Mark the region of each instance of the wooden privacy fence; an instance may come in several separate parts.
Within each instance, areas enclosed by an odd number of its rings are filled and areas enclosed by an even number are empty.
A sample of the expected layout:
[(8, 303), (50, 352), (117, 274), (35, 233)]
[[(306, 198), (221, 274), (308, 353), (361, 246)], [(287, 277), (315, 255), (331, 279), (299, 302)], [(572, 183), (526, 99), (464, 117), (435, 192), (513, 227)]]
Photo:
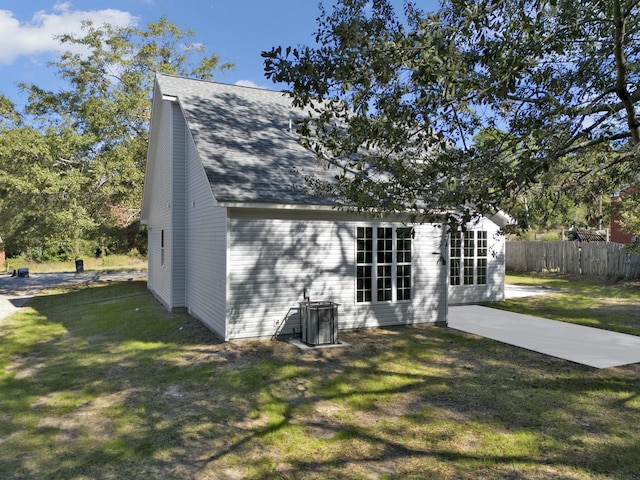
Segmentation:
[(610, 276), (632, 280), (640, 279), (640, 255), (631, 253), (620, 244), (609, 242), (595, 242), (585, 243), (570, 241), (549, 242), (545, 241), (533, 241), (529, 242), (506, 242), (506, 270), (516, 272), (535, 272), (550, 271), (565, 274), (572, 274), (596, 276)]

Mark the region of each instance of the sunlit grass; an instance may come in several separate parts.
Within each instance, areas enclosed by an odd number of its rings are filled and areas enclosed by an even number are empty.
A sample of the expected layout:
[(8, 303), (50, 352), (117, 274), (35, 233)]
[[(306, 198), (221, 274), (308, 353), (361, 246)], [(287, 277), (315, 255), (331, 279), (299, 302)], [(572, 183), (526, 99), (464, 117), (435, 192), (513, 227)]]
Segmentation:
[[(85, 271), (108, 271), (112, 270), (123, 271), (142, 271), (147, 270), (147, 260), (145, 256), (119, 255), (110, 255), (98, 258), (92, 257), (82, 257), (78, 259), (83, 261), (83, 267)], [(37, 262), (20, 258), (7, 259), (4, 267), (7, 272), (20, 268), (28, 268), (30, 273), (49, 273), (72, 272), (76, 272), (75, 260), (52, 262)]]
[(510, 299), (502, 303), (492, 305), (498, 308), (558, 320), (625, 333), (640, 335), (640, 283), (609, 282), (605, 280), (586, 277), (547, 275), (519, 275), (509, 274), (506, 279), (507, 283), (519, 285), (537, 286), (558, 292), (535, 297), (519, 299)]
[[(277, 342), (220, 343), (199, 323), (186, 315), (168, 314), (147, 291), (144, 281), (76, 287), (47, 292), (3, 323), (0, 338), (0, 468), (5, 479), (32, 478), (46, 479), (133, 478), (206, 479), (212, 478), (297, 479), (487, 478), (576, 479), (635, 478), (640, 471), (637, 450), (640, 443), (640, 365), (597, 370), (443, 328), (421, 327), (342, 332), (341, 337), (350, 347), (301, 353), (291, 344)], [(576, 282), (567, 287), (563, 279), (552, 279), (553, 288), (565, 288), (554, 309), (569, 308), (580, 299)], [(608, 285), (585, 285), (592, 311), (609, 304)], [(599, 304), (594, 298), (597, 290), (605, 294)], [(537, 305), (523, 300), (521, 308)]]

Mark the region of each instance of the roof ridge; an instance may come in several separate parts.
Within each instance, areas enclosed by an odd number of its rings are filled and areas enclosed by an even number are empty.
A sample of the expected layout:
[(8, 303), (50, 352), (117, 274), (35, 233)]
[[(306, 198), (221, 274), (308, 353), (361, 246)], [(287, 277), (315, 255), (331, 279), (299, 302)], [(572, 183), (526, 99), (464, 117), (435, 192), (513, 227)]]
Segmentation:
[(155, 72), (156, 77), (164, 77), (188, 81), (212, 84), (231, 87), (241, 89), (246, 89), (257, 90), (263, 92), (267, 92), (278, 93), (283, 94), (288, 92), (282, 90), (274, 90), (267, 88), (256, 86), (241, 85), (222, 82), (215, 80), (211, 80), (195, 78), (182, 75), (169, 74), (160, 72)]

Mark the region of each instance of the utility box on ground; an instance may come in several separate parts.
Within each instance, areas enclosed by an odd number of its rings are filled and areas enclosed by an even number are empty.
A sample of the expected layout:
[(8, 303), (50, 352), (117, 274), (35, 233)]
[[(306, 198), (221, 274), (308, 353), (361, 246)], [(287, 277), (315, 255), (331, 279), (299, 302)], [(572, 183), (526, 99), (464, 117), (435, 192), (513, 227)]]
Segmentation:
[(301, 341), (312, 346), (338, 343), (338, 304), (330, 301), (318, 301), (314, 302), (308, 301), (298, 303), (300, 307), (301, 331)]

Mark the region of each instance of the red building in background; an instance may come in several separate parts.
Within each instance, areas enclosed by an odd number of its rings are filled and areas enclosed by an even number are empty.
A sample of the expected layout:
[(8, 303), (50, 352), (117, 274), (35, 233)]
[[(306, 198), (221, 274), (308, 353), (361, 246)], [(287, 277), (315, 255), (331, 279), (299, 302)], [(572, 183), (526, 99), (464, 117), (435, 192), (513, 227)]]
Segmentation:
[(612, 209), (611, 222), (611, 228), (610, 241), (615, 243), (628, 244), (637, 243), (637, 238), (635, 234), (626, 232), (621, 228), (622, 216), (619, 212), (619, 208), (617, 208), (617, 204), (626, 197), (634, 193), (635, 189), (635, 186), (630, 186), (611, 197), (611, 205)]

